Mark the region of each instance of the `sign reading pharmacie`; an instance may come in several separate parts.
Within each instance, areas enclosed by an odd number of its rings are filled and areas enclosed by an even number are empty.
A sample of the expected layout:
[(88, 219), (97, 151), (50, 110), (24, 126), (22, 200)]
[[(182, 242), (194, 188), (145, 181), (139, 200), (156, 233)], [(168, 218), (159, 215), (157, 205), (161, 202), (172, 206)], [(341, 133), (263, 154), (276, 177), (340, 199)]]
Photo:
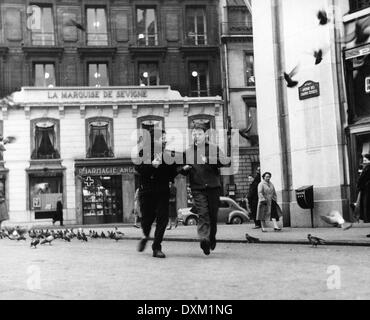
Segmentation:
[(320, 96), (320, 84), (317, 82), (311, 81), (307, 81), (300, 87), (299, 88), (299, 99), (302, 100), (310, 99), (311, 98)]
[(23, 87), (21, 91), (15, 92), (13, 98), (15, 103), (24, 104), (72, 104), (95, 103), (113, 103), (129, 101), (162, 100), (181, 100), (182, 98), (178, 91), (174, 91), (168, 86), (158, 86), (156, 87), (103, 87), (99, 88), (89, 87), (77, 87), (73, 88), (69, 87), (42, 88), (36, 87)]
[(106, 176), (131, 175), (135, 174), (135, 168), (132, 166), (100, 166), (95, 166), (93, 167), (82, 167), (76, 168), (76, 174), (79, 176), (85, 177), (90, 176)]

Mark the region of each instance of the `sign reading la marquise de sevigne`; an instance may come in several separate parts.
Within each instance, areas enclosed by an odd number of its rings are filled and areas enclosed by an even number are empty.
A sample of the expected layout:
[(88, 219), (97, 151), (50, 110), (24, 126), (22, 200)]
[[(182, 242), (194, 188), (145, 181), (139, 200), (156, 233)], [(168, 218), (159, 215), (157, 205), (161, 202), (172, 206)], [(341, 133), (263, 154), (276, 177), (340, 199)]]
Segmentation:
[(55, 91), (51, 90), (47, 92), (47, 96), (49, 100), (58, 99), (68, 100), (85, 99), (93, 99), (98, 100), (110, 98), (115, 99), (145, 98), (149, 95), (147, 90), (133, 89), (128, 89), (126, 90), (61, 90)]

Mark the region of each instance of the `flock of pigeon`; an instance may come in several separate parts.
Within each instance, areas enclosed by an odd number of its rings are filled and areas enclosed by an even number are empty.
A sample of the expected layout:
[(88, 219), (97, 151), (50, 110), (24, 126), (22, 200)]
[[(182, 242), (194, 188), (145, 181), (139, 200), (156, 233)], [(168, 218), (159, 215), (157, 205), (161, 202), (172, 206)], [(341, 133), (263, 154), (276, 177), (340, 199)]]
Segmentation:
[(53, 241), (59, 239), (66, 242), (70, 242), (74, 239), (84, 242), (88, 242), (88, 239), (109, 239), (117, 241), (125, 239), (124, 233), (120, 232), (116, 226), (114, 231), (107, 231), (107, 235), (103, 231), (99, 233), (94, 230), (89, 230), (89, 233), (87, 235), (80, 227), (75, 233), (74, 228), (55, 231), (55, 230), (32, 229), (28, 230), (24, 228), (19, 227), (5, 228), (0, 231), (0, 239), (8, 239), (14, 241), (27, 241), (27, 236), (31, 240), (30, 247), (36, 249), (38, 245), (43, 245), (47, 244), (51, 245)]
[[(355, 45), (357, 46), (364, 43), (368, 41), (370, 37), (370, 16), (368, 18), (356, 21), (355, 26), (355, 30), (351, 34), (347, 34), (346, 38), (340, 39), (340, 43), (349, 43), (354, 41)], [(294, 88), (300, 83), (292, 78), (298, 73), (299, 65), (296, 65), (290, 73), (284, 72), (284, 78), (287, 84), (287, 88)], [(313, 50), (313, 56), (315, 65), (319, 65), (322, 61), (324, 56), (328, 49), (321, 48), (317, 50)], [(328, 16), (327, 12), (325, 10), (321, 10), (317, 13), (317, 17), (320, 26), (325, 26), (331, 21)]]
[[(325, 240), (322, 239), (315, 236), (313, 236), (310, 234), (309, 233), (307, 237), (309, 244), (311, 244), (313, 248), (314, 246), (316, 249), (318, 245), (322, 245), (325, 244)], [(247, 233), (245, 236), (248, 243), (260, 243), (260, 239), (256, 238), (251, 236)]]

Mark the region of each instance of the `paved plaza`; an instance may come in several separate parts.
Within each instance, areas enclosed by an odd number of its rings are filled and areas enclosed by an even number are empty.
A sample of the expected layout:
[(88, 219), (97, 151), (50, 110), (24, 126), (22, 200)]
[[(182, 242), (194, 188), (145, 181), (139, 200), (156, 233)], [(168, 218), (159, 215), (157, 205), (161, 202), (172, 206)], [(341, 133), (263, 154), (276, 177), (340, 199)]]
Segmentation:
[[(235, 239), (247, 231), (252, 234), (251, 226), (220, 226), (219, 234), (222, 239), (215, 251), (208, 257), (204, 256), (195, 238), (196, 232), (195, 227), (181, 227), (167, 232), (167, 238), (162, 247), (167, 256), (164, 260), (152, 258), (151, 254), (150, 243), (144, 253), (137, 253), (136, 246), (140, 231), (131, 227), (119, 228), (127, 234), (127, 239), (120, 241), (97, 239), (91, 239), (86, 244), (75, 239), (70, 243), (55, 239), (52, 245), (40, 246), (36, 249), (30, 249), (28, 241), (20, 241), (0, 240), (1, 259), (0, 264), (0, 299), (67, 299), (180, 300), (204, 300), (295, 299), (370, 299), (370, 288), (369, 268), (370, 262), (370, 247), (324, 245), (316, 249), (305, 243), (272, 244), (268, 243), (254, 244), (232, 241), (231, 233)], [(287, 230), (282, 233), (269, 233), (263, 236), (267, 238), (294, 238), (294, 234), (305, 230)], [(356, 228), (345, 234), (347, 237), (365, 234), (368, 228)], [(315, 234), (331, 233), (340, 236), (344, 231), (333, 229), (316, 229)], [(226, 234), (230, 234), (228, 241)]]

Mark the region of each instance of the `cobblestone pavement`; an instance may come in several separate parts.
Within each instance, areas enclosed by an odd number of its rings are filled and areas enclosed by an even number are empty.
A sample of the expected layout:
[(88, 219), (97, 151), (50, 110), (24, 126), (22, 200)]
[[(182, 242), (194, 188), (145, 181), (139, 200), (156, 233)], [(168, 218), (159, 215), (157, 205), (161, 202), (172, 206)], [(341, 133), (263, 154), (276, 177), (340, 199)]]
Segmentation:
[(150, 243), (145, 253), (138, 253), (136, 249), (137, 241), (127, 240), (117, 242), (110, 240), (90, 240), (87, 244), (75, 240), (69, 244), (58, 239), (51, 245), (40, 246), (36, 249), (30, 249), (29, 242), (19, 242), (7, 240), (0, 240), (0, 299), (89, 299), (180, 300), (207, 299), (226, 300), (273, 299), (370, 299), (370, 280), (368, 276), (370, 263), (370, 247), (322, 246), (316, 249), (307, 245), (288, 245), (229, 243), (219, 243), (215, 251), (208, 257), (204, 256), (196, 242), (184, 242), (168, 241), (164, 242), (164, 251), (167, 255), (166, 259), (156, 259), (151, 256)]

